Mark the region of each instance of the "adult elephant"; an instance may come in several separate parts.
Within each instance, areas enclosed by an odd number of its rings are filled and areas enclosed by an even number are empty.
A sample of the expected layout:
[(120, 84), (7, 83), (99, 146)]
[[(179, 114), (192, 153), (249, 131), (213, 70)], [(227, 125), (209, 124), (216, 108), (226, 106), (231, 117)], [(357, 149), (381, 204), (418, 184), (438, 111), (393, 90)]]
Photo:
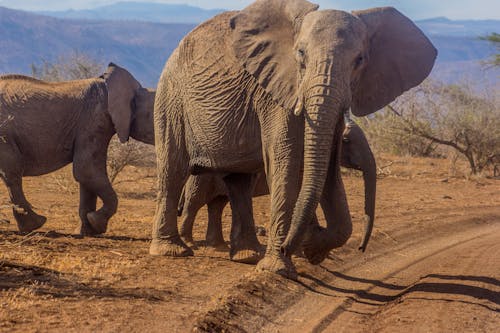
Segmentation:
[[(8, 188), (14, 216), (20, 232), (30, 232), (39, 228), (46, 222), (46, 218), (34, 212), (22, 189), (22, 177), (47, 174), (73, 162), (73, 173), (80, 186), (80, 201), (79, 214), (81, 222), (77, 232), (83, 235), (92, 235), (104, 233), (107, 228), (108, 221), (117, 209), (117, 196), (108, 179), (106, 169), (107, 148), (111, 138), (116, 132), (121, 142), (127, 141), (129, 136), (145, 141), (151, 141), (154, 136), (152, 125), (152, 100), (155, 94), (141, 87), (139, 82), (126, 70), (110, 62), (106, 72), (98, 78), (55, 83), (51, 83), (20, 75), (6, 75), (0, 77), (0, 176)], [(103, 201), (102, 207), (96, 211), (97, 196)]]
[[(181, 218), (180, 236), (189, 244), (193, 242), (193, 225), (198, 211), (206, 204), (208, 208), (208, 222), (206, 234), (207, 245), (214, 247), (225, 246), (222, 230), (222, 213), (229, 200), (229, 194), (222, 178), (212, 174), (205, 174), (189, 177), (184, 187), (179, 204), (178, 213)], [(367, 140), (361, 128), (352, 120), (348, 120), (343, 134), (341, 160), (341, 166), (362, 171), (363, 175), (365, 192), (365, 233), (362, 239), (359, 249), (365, 251), (372, 232), (374, 220), (376, 195), (376, 162)], [(252, 263), (259, 258), (260, 245), (255, 235), (251, 198), (241, 198), (242, 194), (246, 193), (245, 189), (235, 189), (236, 198), (232, 198), (233, 218), (230, 239), (230, 254), (231, 260)], [(264, 174), (260, 173), (256, 175), (253, 190), (253, 197), (270, 194)], [(240, 257), (234, 255), (242, 252), (247, 254)], [(244, 204), (250, 200), (250, 205)]]
[[(212, 172), (240, 175), (232, 180), (241, 183), (264, 166), (271, 194), (271, 220), (266, 253), (256, 269), (271, 271), (293, 278), (297, 275), (290, 257), (302, 240), (309, 246), (307, 253), (310, 262), (318, 263), (333, 249), (344, 244), (350, 236), (352, 227), (340, 171), (340, 144), (344, 127), (343, 112), (350, 107), (355, 115), (362, 116), (374, 112), (393, 100), (404, 91), (419, 84), (431, 71), (437, 52), (430, 42), (412, 22), (393, 8), (378, 8), (350, 13), (334, 10), (317, 10), (318, 6), (303, 0), (259, 0), (240, 11), (223, 13), (200, 25), (184, 38), (167, 62), (160, 79), (155, 102), (155, 132), (158, 164), (159, 194), (149, 253), (156, 255), (185, 256), (194, 253), (180, 238), (177, 227), (177, 205), (189, 171), (193, 174)], [(310, 223), (320, 202), (326, 217), (328, 226), (325, 230)], [(300, 185), (299, 174), (302, 168), (305, 172)]]

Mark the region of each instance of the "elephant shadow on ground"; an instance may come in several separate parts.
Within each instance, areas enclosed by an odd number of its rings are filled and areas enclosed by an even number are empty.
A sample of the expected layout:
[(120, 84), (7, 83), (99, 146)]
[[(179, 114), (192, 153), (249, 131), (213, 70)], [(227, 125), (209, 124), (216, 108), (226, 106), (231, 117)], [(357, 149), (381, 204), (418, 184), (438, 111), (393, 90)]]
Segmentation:
[[(205, 240), (194, 240), (190, 245), (193, 250), (198, 251), (196, 254), (197, 257), (213, 258), (221, 259), (217, 256), (210, 255), (210, 253), (229, 253), (231, 248), (231, 242), (226, 240), (223, 244), (215, 245), (210, 244)], [(261, 254), (265, 253), (266, 245), (264, 245), (259, 242), (258, 250), (259, 250)], [(244, 263), (237, 263), (240, 264), (246, 264)], [(227, 260), (230, 260), (228, 256)]]
[[(18, 236), (25, 237), (26, 239), (33, 238), (62, 239), (60, 238), (77, 239), (89, 238), (92, 239), (103, 239), (117, 241), (145, 242), (149, 242), (151, 238), (139, 237), (122, 236), (112, 235), (100, 235), (88, 236), (84, 237), (80, 235), (72, 233), (63, 233), (51, 230), (52, 231), (45, 232), (37, 231), (28, 233), (24, 233), (17, 231), (12, 231), (0, 231), (0, 235), (7, 236), (5, 237)], [(20, 241), (25, 243), (27, 240)]]
[(47, 296), (55, 298), (76, 298), (126, 299), (133, 300), (162, 301), (171, 296), (173, 292), (169, 290), (160, 291), (156, 289), (144, 288), (115, 288), (103, 286), (95, 286), (89, 283), (83, 283), (78, 281), (78, 276), (74, 274), (63, 273), (55, 270), (37, 266), (20, 264), (7, 261), (0, 261), (0, 292), (8, 291), (12, 293), (23, 293), (23, 289), (28, 289), (30, 293), (36, 296)]
[(115, 235), (101, 235), (94, 238), (97, 238), (111, 240), (116, 241), (120, 241), (139, 242), (150, 242), (151, 240), (150, 238), (142, 237), (119, 236)]
[(132, 200), (155, 200), (156, 198), (156, 191), (139, 192), (133, 191), (123, 191), (123, 190), (119, 192), (118, 196), (121, 198)]
[[(311, 281), (316, 287), (312, 287), (304, 283), (298, 282), (313, 292), (329, 296), (334, 296), (334, 295), (320, 290), (321, 289), (335, 292), (335, 295), (342, 294), (348, 296), (348, 302), (353, 302), (376, 306), (381, 306), (399, 299), (405, 296), (421, 300), (455, 302), (479, 306), (494, 312), (500, 312), (500, 293), (493, 289), (500, 286), (500, 281), (492, 277), (480, 276), (450, 275), (430, 274), (422, 277), (413, 284), (407, 285), (400, 285), (388, 283), (382, 281), (356, 277), (329, 270), (324, 267), (335, 279), (332, 283), (326, 283), (319, 279), (309, 274), (305, 273), (299, 274), (302, 279)], [(335, 280), (342, 280), (351, 282), (364, 284), (363, 287), (350, 289), (342, 288), (335, 285)], [(478, 300), (475, 302), (473, 301), (454, 299), (445, 295), (454, 296), (452, 295), (465, 296)], [(491, 288), (487, 286), (483, 287), (475, 286), (470, 284), (478, 282), (487, 285), (491, 285)], [(430, 294), (432, 298), (419, 295), (411, 295), (417, 292)]]
[(7, 236), (5, 237), (19, 236), (27, 238), (25, 239), (38, 237), (51, 239), (68, 238), (76, 239), (83, 238), (79, 235), (68, 233), (63, 233), (51, 230), (51, 231), (44, 232), (40, 231), (35, 231), (28, 233), (10, 230), (7, 231), (3, 230), (4, 231), (0, 231), (0, 235)]

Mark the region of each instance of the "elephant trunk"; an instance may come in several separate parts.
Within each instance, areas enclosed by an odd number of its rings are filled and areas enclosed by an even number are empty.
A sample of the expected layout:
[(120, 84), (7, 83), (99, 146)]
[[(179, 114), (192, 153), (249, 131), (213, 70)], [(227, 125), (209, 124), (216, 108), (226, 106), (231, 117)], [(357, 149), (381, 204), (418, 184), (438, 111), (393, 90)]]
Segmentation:
[(300, 192), (295, 206), (289, 232), (282, 246), (281, 251), (285, 256), (294, 253), (301, 242), (303, 236), (310, 225), (311, 221), (315, 220), (315, 215), (316, 209), (322, 195), (329, 167), (334, 135), (336, 127), (343, 124), (341, 108), (333, 108), (332, 105), (337, 105), (340, 101), (329, 94), (334, 89), (324, 85), (318, 85), (315, 93), (308, 97), (306, 106), (305, 119), (304, 146), (304, 170)]
[(375, 213), (376, 191), (376, 176), (376, 164), (374, 156), (369, 147), (367, 147), (367, 151), (364, 155), (365, 161), (364, 165), (361, 166), (363, 174), (364, 185), (365, 191), (365, 208), (364, 206), (365, 214), (364, 218), (365, 220), (365, 230), (363, 238), (358, 249), (365, 253), (365, 251), (368, 243), (373, 229)]

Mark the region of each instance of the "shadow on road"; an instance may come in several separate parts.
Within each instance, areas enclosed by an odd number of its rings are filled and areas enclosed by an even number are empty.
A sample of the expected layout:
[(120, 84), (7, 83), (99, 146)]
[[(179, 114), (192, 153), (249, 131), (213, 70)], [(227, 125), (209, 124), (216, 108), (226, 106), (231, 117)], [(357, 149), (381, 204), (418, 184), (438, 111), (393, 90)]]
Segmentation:
[(6, 261), (0, 261), (0, 291), (16, 291), (22, 288), (28, 288), (35, 295), (47, 295), (56, 298), (85, 298), (145, 300), (150, 301), (162, 301), (174, 294), (172, 290), (162, 290), (147, 288), (115, 288), (99, 286), (94, 286), (88, 283), (84, 283), (78, 282), (78, 276), (72, 274), (62, 273), (58, 271), (42, 267), (29, 265), (23, 265)]
[[(382, 281), (356, 277), (337, 272), (332, 271), (325, 269), (338, 279), (365, 284), (363, 286), (353, 289), (343, 288), (335, 285), (335, 282), (331, 283), (326, 283), (308, 274), (301, 274), (300, 276), (313, 282), (319, 288), (307, 287), (309, 290), (325, 295), (325, 293), (317, 289), (325, 289), (350, 296), (347, 298), (359, 303), (379, 306), (397, 300), (404, 296), (409, 296), (413, 293), (420, 292), (432, 294), (437, 297), (425, 299), (436, 301), (440, 301), (459, 302), (476, 305), (486, 308), (491, 311), (500, 312), (500, 293), (485, 287), (481, 287), (468, 284), (468, 282), (490, 284), (493, 286), (499, 286), (500, 281), (490, 277), (481, 276), (447, 275), (431, 274), (424, 277), (412, 285), (399, 285), (386, 283)], [(456, 295), (467, 296), (478, 300), (491, 302), (495, 306), (474, 302), (444, 298), (444, 295)], [(328, 296), (338, 296), (333, 293)], [(443, 295), (443, 297), (438, 297), (435, 295)], [(432, 279), (432, 281), (424, 281), (428, 279)], [(417, 298), (417, 296), (411, 296), (411, 298)], [(455, 281), (453, 282), (443, 282), (445, 281)]]

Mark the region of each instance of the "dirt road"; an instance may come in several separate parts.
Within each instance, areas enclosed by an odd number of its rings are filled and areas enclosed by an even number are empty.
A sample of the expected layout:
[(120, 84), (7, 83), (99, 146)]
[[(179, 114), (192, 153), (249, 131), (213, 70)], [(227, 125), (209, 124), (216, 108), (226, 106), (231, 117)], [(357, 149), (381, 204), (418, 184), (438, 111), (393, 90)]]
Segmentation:
[[(276, 322), (265, 326), (264, 332), (268, 331), (273, 332), (372, 332), (493, 332), (500, 327), (500, 281), (494, 277), (499, 277), (500, 267), (500, 222), (473, 227), (467, 226), (466, 230), (415, 241), (408, 239), (404, 246), (395, 247), (390, 253), (373, 254), (370, 258), (339, 268), (332, 267), (331, 263), (323, 266), (331, 275), (307, 292), (302, 299), (281, 315)], [(289, 320), (294, 318), (302, 318), (299, 320)]]
[[(40, 232), (27, 235), (16, 234), (5, 191), (0, 191), (0, 219), (11, 219), (11, 225), (0, 221), (0, 332), (166, 332), (212, 331), (243, 332), (494, 332), (500, 325), (500, 184), (498, 180), (447, 178), (447, 166), (440, 160), (402, 159), (395, 162), (389, 175), (379, 180), (376, 226), (367, 253), (362, 254), (356, 249), (362, 233), (362, 179), (354, 176), (345, 177), (354, 224), (354, 235), (347, 245), (337, 250), (320, 266), (312, 266), (300, 258), (296, 258), (299, 275), (298, 283), (268, 274), (255, 274), (252, 266), (237, 264), (228, 260), (228, 252), (209, 249), (200, 240), (194, 257), (185, 259), (158, 258), (147, 255), (152, 216), (154, 212), (154, 168), (130, 168), (120, 175), (116, 186), (120, 201), (119, 212), (111, 223), (109, 232), (105, 237), (80, 239), (71, 236), (77, 220), (78, 191), (68, 178), (67, 169), (49, 176), (26, 179), (26, 192), (39, 212), (50, 218)], [(256, 223), (265, 226), (269, 218), (267, 196), (255, 200)], [(201, 212), (195, 231), (195, 239), (202, 239), (206, 225), (206, 212)], [(229, 232), (230, 210), (226, 209), (223, 220), (226, 238)], [(261, 244), (265, 244), (265, 237), (260, 237)]]

